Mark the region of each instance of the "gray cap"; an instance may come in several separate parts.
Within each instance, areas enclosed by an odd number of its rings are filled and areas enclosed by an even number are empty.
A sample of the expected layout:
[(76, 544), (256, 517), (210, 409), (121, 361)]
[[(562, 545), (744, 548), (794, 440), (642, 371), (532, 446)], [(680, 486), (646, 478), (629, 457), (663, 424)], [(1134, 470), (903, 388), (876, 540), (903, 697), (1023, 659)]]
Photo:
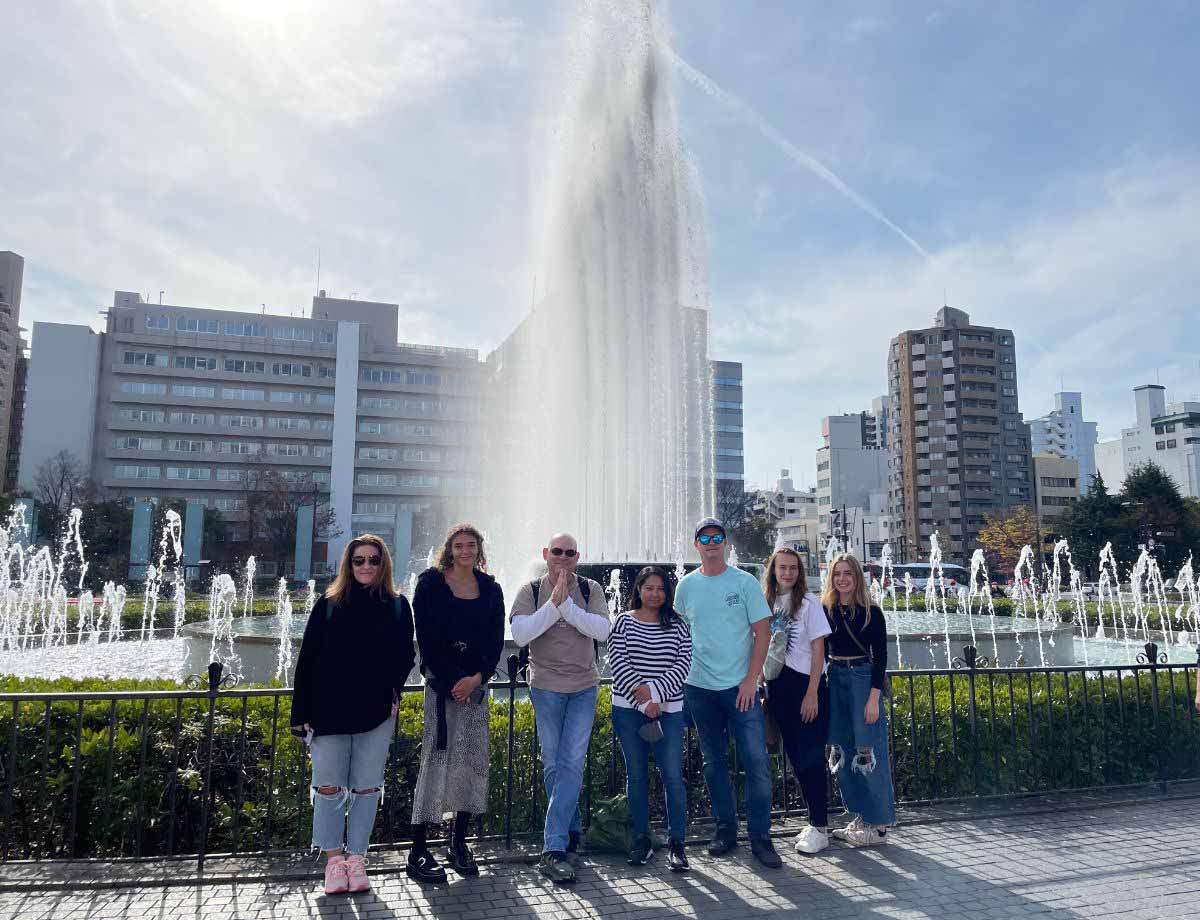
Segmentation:
[(699, 536), (701, 531), (707, 528), (718, 528), (724, 536), (726, 532), (724, 527), (720, 520), (710, 517), (702, 520), (696, 524), (694, 535), (694, 539)]

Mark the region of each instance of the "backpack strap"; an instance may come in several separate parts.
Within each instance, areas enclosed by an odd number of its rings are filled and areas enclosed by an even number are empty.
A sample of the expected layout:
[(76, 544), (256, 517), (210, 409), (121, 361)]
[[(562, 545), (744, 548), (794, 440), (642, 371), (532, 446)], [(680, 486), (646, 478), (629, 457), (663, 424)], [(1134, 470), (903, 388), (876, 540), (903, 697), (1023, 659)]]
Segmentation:
[[(586, 578), (576, 576), (579, 589), (586, 606), (590, 601), (591, 588), (590, 583)], [(536, 578), (530, 582), (534, 612), (539, 608), (540, 578)], [(518, 664), (520, 668), (527, 668), (529, 656), (528, 645), (520, 648), (518, 654)], [(598, 663), (600, 656), (600, 644), (599, 640), (593, 640), (595, 657)]]

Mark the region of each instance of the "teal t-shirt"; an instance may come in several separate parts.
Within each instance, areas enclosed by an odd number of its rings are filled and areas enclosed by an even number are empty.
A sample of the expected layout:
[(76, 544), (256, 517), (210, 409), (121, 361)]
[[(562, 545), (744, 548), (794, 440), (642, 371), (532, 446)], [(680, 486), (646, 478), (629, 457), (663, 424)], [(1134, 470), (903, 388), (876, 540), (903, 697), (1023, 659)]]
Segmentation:
[(722, 690), (737, 686), (746, 676), (753, 650), (754, 640), (751, 624), (770, 617), (771, 613), (757, 579), (748, 573), (730, 565), (718, 576), (706, 576), (698, 569), (681, 578), (676, 588), (674, 607), (687, 621), (691, 631), (693, 646), (692, 663), (686, 683), (703, 689)]

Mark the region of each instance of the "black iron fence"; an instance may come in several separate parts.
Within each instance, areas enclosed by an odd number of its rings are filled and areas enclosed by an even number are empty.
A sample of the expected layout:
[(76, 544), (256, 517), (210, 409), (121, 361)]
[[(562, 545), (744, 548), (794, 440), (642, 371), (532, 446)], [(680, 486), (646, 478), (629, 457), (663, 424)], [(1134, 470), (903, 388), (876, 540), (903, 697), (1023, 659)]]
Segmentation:
[[(311, 837), (308, 749), (289, 734), (290, 689), (227, 687), (217, 666), (192, 689), (0, 694), (0, 860), (86, 857), (195, 857), (202, 864), (206, 854), (305, 850)], [(1137, 665), (989, 669), (968, 647), (954, 670), (902, 670), (889, 673), (888, 711), (893, 773), (898, 802), (918, 802), (1200, 779), (1200, 718), (1193, 707), (1197, 666), (1170, 664), (1149, 645)], [(490, 808), (474, 828), (480, 837), (506, 842), (540, 836), (544, 800), (534, 720), (513, 656), (505, 680), (492, 682)], [(405, 840), (419, 761), (422, 721), (421, 686), (406, 687), (395, 726), (375, 842), (388, 846)], [(585, 776), (583, 804), (589, 818), (594, 803), (623, 789), (625, 768), (611, 727), (609, 694), (601, 693)], [(689, 730), (684, 756), (690, 817), (702, 821), (709, 813), (698, 743)], [(775, 811), (784, 817), (802, 812), (802, 799), (780, 753), (772, 752)]]

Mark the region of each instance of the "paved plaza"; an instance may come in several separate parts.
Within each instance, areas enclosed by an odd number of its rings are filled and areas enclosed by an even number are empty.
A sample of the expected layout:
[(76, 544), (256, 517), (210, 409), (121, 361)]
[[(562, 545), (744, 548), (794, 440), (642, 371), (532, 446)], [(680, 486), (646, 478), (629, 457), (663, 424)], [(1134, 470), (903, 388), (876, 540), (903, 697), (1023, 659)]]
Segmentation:
[(733, 858), (710, 859), (699, 845), (689, 849), (693, 872), (672, 876), (660, 854), (650, 867), (634, 869), (615, 857), (586, 857), (575, 888), (556, 888), (527, 864), (498, 858), (484, 867), (481, 877), (423, 889), (402, 875), (400, 852), (376, 860), (375, 891), (369, 895), (324, 897), (310, 861), (209, 861), (204, 884), (196, 884), (194, 863), (9, 865), (0, 867), (0, 917), (24, 920), (181, 920), (185, 918), (339, 918), (472, 920), (481, 916), (555, 918), (618, 916), (626, 920), (681, 917), (715, 920), (761, 916), (824, 918), (874, 917), (911, 918), (1121, 917), (1126, 918), (1200, 917), (1200, 797), (1194, 787), (1166, 798), (1076, 797), (992, 803), (986, 808), (909, 809), (888, 847), (856, 851), (837, 844), (819, 857), (798, 857), (782, 837), (777, 842), (786, 862), (783, 870), (760, 870), (744, 845)]

